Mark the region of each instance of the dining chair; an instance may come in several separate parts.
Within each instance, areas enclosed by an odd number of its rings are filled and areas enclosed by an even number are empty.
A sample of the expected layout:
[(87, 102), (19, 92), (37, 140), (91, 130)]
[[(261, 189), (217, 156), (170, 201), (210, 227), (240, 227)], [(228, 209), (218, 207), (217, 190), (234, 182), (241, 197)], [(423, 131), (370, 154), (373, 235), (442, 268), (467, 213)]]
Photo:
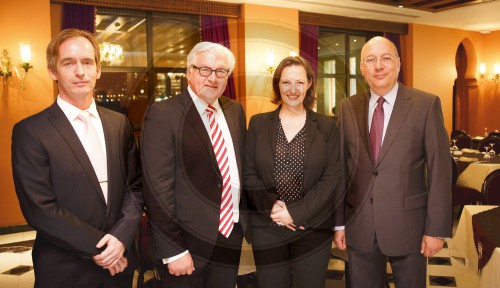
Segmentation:
[[(480, 204), (483, 199), (482, 194), (478, 191), (472, 188), (460, 186), (456, 185), (459, 173), (458, 165), (455, 159), (450, 156), (452, 163), (452, 207), (460, 206), (457, 216), (457, 220), (460, 216), (464, 205), (473, 205)], [(454, 216), (451, 217), (454, 218)]]
[(490, 145), (492, 143), (494, 144), (493, 148), (497, 155), (498, 154), (500, 153), (500, 138), (495, 136), (488, 136), (481, 140), (478, 145), (477, 150), (481, 152), (485, 152), (486, 151), (485, 147)]
[(452, 140), (456, 138), (458, 136), (463, 134), (468, 135), (466, 134), (468, 133), (463, 130), (454, 130), (451, 132), (451, 136), (450, 139)]
[(466, 148), (470, 149), (473, 148), (473, 143), (472, 139), (468, 134), (464, 133), (465, 134), (459, 134), (455, 136), (456, 137), (451, 139), (456, 141), (455, 145), (460, 149)]
[(486, 177), (482, 187), (483, 203), (485, 205), (500, 205), (500, 170), (496, 170), (492, 172)]
[(496, 132), (490, 132), (488, 136), (496, 137), (500, 138), (500, 132), (498, 132), (494, 131)]
[[(150, 256), (148, 248), (149, 242), (149, 229), (147, 211), (144, 211), (143, 215), (142, 215), (139, 229), (138, 238), (138, 254), (140, 263), (138, 270), (138, 275), (136, 285), (137, 288), (141, 288), (145, 285), (144, 278), (144, 274), (149, 270), (154, 270), (153, 262)], [(156, 277), (156, 273), (155, 271), (153, 279), (150, 280), (152, 284), (147, 287), (154, 287), (152, 288), (160, 287), (159, 282)]]

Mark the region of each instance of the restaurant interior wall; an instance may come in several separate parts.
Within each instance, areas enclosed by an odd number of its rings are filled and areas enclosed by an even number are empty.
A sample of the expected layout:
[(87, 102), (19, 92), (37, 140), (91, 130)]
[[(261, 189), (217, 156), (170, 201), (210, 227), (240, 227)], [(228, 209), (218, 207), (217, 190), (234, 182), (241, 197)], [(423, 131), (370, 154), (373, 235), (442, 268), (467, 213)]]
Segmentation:
[[(476, 62), (479, 63), (486, 53), (483, 48), (486, 40), (484, 35), (478, 32), (438, 27), (416, 24), (410, 24), (408, 35), (404, 37), (404, 41), (411, 41), (411, 53), (406, 56), (410, 59), (402, 60), (406, 62), (411, 61), (410, 68), (411, 80), (409, 86), (429, 92), (439, 96), (441, 100), (444, 119), (446, 128), (449, 134), (452, 130), (453, 102), (453, 87), (457, 74), (455, 59), (458, 47), (464, 39), (468, 39), (474, 47), (476, 59), (469, 59), (472, 71), (476, 71)], [(479, 119), (471, 119), (472, 122), (479, 123)], [(470, 131), (471, 135), (477, 133), (475, 129)], [(478, 114), (483, 113), (478, 110)]]
[(244, 55), (237, 55), (237, 57), (244, 57), (245, 61), (245, 98), (239, 100), (245, 103), (246, 110), (247, 122), (255, 114), (270, 111), (277, 107), (271, 101), (273, 96), (272, 87), (272, 74), (267, 71), (266, 56), (273, 51), (275, 60), (274, 67), (276, 67), (282, 59), (289, 55), (291, 51), (299, 52), (299, 20), (298, 22), (299, 11), (295, 9), (281, 8), (249, 4), (243, 4), (242, 13), (242, 19), (244, 27)]
[(20, 90), (20, 82), (13, 71), (13, 76), (8, 78), (8, 85), (3, 85), (0, 80), (0, 122), (3, 126), (0, 130), (0, 227), (24, 224), (25, 221), (20, 210), (13, 183), (11, 164), (11, 136), (13, 125), (22, 119), (38, 112), (50, 105), (54, 100), (53, 94), (54, 86), (46, 71), (45, 49), (51, 37), (50, 0), (9, 0), (2, 2), (0, 13), (0, 34), (2, 38), (0, 42), (0, 50), (6, 49), (9, 53), (12, 66), (21, 64), (19, 49), (19, 41), (29, 41), (32, 45), (32, 66), (25, 81), (25, 90)]
[[(486, 127), (489, 133), (496, 130), (500, 131), (500, 79), (495, 82), (487, 79), (488, 75), (493, 73), (493, 64), (500, 64), (500, 31), (496, 31), (489, 34), (484, 34), (484, 57), (477, 62), (480, 63), (485, 63), (487, 67), (485, 79), (479, 80), (479, 104), (478, 111), (479, 111), (477, 124), (472, 135), (481, 135)], [(479, 75), (477, 79), (481, 79)]]

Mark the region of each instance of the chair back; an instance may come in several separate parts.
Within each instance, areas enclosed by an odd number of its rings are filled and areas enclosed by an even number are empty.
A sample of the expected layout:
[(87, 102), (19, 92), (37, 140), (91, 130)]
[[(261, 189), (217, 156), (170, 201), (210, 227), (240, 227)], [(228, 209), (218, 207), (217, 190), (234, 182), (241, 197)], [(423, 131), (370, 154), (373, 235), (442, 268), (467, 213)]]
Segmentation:
[(458, 165), (456, 161), (453, 157), (449, 157), (451, 158), (452, 166), (452, 187), (451, 185), (452, 192), (455, 187), (458, 177), (459, 172)]
[(482, 187), (483, 203), (485, 205), (500, 205), (500, 169), (492, 172), (486, 177)]
[(488, 136), (492, 137), (496, 137), (500, 138), (500, 132), (490, 132)]
[(453, 140), (456, 140), (456, 146), (460, 149), (466, 148), (470, 149), (473, 148), (473, 143), (471, 137), (467, 134), (460, 134), (453, 138)]
[(477, 148), (478, 151), (482, 152), (486, 151), (485, 147), (490, 145), (490, 143), (494, 143), (493, 149), (498, 155), (500, 152), (500, 138), (493, 136), (489, 136), (480, 141)]
[(452, 141), (454, 139), (456, 139), (456, 137), (463, 134), (467, 135), (467, 133), (463, 130), (453, 130), (451, 133), (451, 137)]

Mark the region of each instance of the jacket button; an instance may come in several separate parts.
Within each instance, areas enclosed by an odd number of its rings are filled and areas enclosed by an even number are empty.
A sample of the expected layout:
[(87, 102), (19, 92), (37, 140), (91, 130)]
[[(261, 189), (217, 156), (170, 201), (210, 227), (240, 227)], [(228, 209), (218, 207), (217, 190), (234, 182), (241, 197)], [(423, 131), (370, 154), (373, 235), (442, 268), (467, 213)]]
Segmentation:
[(376, 169), (373, 174), (374, 176), (378, 176), (378, 172)]
[(222, 184), (218, 184), (217, 187), (220, 188), (222, 187)]
[(370, 204), (373, 204), (373, 198), (370, 198), (369, 201)]

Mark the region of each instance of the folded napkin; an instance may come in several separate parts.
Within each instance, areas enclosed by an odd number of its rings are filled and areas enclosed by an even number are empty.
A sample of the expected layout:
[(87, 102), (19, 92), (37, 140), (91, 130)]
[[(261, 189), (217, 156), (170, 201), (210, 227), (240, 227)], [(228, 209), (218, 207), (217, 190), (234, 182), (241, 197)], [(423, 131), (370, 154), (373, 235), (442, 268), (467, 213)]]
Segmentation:
[(479, 160), (478, 158), (474, 158), (466, 157), (463, 156), (459, 158), (458, 161), (467, 162), (478, 162)]
[(477, 150), (466, 148), (464, 148), (460, 150), (464, 153), (471, 153), (480, 154), (481, 152)]

